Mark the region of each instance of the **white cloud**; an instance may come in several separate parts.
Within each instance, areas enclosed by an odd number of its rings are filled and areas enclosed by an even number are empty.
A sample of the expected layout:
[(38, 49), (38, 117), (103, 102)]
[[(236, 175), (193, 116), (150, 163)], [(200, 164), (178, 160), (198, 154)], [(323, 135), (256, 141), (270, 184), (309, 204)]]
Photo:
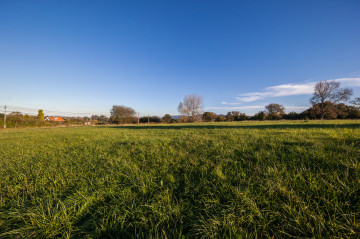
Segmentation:
[(337, 81), (341, 82), (341, 86), (348, 87), (360, 87), (360, 78), (342, 78), (338, 79), (334, 79)]
[[(265, 109), (265, 105), (251, 105), (247, 106), (231, 106), (213, 107), (206, 107), (206, 110), (255, 110), (253, 109), (263, 110)], [(305, 110), (309, 108), (309, 106), (284, 106), (286, 111), (288, 112), (293, 111), (301, 111)]]
[(229, 103), (224, 101), (222, 102), (221, 103), (221, 104), (226, 105), (241, 105), (241, 103), (239, 102)]
[(250, 93), (246, 94), (239, 95), (244, 97), (237, 97), (236, 99), (241, 102), (251, 102), (262, 99), (266, 96), (262, 93)]
[(251, 93), (241, 94), (236, 99), (240, 102), (251, 102), (267, 98), (274, 97), (290, 96), (294, 95), (298, 95), (311, 94), (313, 93), (316, 82), (307, 82), (309, 83), (297, 84), (286, 84), (268, 87), (267, 88), (266, 87), (264, 92), (255, 92)]
[[(246, 102), (251, 102), (267, 98), (278, 97), (298, 95), (308, 95), (314, 93), (314, 87), (317, 82), (308, 82), (304, 83), (296, 84), (291, 83), (268, 87), (262, 92), (253, 92), (249, 93), (241, 94), (236, 98), (237, 102), (235, 103), (225, 103), (229, 105), (233, 105), (237, 103)], [(341, 78), (337, 79), (333, 79), (336, 81), (341, 82), (341, 86), (348, 87), (360, 87), (360, 78)]]

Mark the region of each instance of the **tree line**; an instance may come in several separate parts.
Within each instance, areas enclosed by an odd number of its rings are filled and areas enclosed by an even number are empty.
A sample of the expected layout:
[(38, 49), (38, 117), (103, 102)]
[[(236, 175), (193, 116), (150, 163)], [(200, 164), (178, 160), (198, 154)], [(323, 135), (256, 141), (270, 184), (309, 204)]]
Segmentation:
[[(93, 115), (90, 117), (61, 117), (65, 119), (65, 124), (84, 124), (88, 123), (100, 125), (111, 124), (125, 124), (148, 123), (166, 123), (205, 122), (239, 121), (250, 120), (276, 120), (285, 119), (289, 120), (306, 119), (360, 119), (360, 97), (350, 100), (354, 90), (347, 88), (340, 88), (340, 83), (335, 81), (320, 81), (315, 85), (313, 95), (310, 100), (312, 106), (300, 113), (294, 112), (285, 113), (285, 106), (275, 103), (269, 104), (261, 111), (252, 116), (248, 116), (244, 113), (237, 111), (231, 111), (224, 115), (211, 112), (203, 112), (203, 97), (195, 94), (187, 95), (184, 98), (179, 104), (177, 108), (180, 116), (176, 117), (166, 114), (162, 117), (156, 116), (146, 116), (138, 117), (135, 110), (130, 107), (122, 105), (113, 105), (110, 111), (110, 117), (103, 115)], [(40, 109), (37, 116), (32, 116), (18, 112), (12, 112), (7, 115), (7, 123), (8, 127), (13, 127), (22, 126), (29, 127), (48, 126), (60, 124), (56, 122), (44, 122), (44, 112)], [(3, 119), (5, 114), (0, 114), (0, 126), (4, 125)]]
[(310, 100), (312, 106), (300, 113), (294, 112), (285, 113), (285, 106), (275, 103), (267, 104), (264, 110), (259, 112), (252, 116), (248, 116), (244, 113), (237, 111), (231, 111), (224, 115), (211, 112), (203, 112), (203, 97), (195, 94), (186, 95), (183, 101), (179, 103), (177, 109), (181, 117), (174, 118), (167, 114), (161, 118), (157, 116), (145, 117), (137, 118), (135, 110), (131, 108), (121, 105), (114, 105), (111, 111), (111, 115), (107, 122), (116, 124), (127, 123), (154, 123), (201, 122), (201, 121), (208, 122), (238, 121), (251, 120), (275, 120), (286, 119), (290, 120), (303, 119), (360, 119), (360, 97), (350, 101), (350, 105), (344, 104), (350, 100), (354, 90), (347, 88), (340, 88), (340, 83), (335, 81), (320, 81), (315, 85), (313, 95)]
[(273, 103), (265, 106), (265, 110), (259, 112), (253, 116), (247, 116), (243, 113), (236, 111), (228, 112), (227, 116), (217, 115), (212, 112), (205, 112), (203, 115), (203, 121), (230, 121), (253, 120), (272, 120), (289, 119), (289, 120), (304, 119), (360, 119), (360, 97), (355, 98), (354, 100), (350, 101), (350, 105), (344, 104), (349, 101), (353, 93), (353, 90), (349, 88), (340, 88), (340, 83), (335, 81), (320, 81), (315, 86), (313, 95), (310, 100), (312, 106), (301, 113), (293, 112), (285, 113), (285, 107), (279, 104)]
[[(45, 117), (43, 109), (39, 109), (37, 115), (24, 114), (18, 111), (16, 111), (10, 112), (6, 114), (6, 127), (8, 128), (27, 127), (45, 127), (43, 126), (50, 127), (60, 125), (81, 125), (92, 120), (88, 117), (62, 117), (65, 121), (66, 122), (46, 121), (45, 122)], [(0, 113), (0, 128), (3, 128), (5, 123), (4, 120), (5, 118), (3, 113)]]

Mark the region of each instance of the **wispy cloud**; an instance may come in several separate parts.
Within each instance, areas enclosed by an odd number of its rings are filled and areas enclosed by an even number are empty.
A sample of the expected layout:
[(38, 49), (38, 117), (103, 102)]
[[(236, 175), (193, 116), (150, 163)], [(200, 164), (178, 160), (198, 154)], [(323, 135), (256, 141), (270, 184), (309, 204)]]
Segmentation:
[[(237, 102), (234, 103), (222, 102), (222, 104), (232, 105), (239, 104), (243, 102), (252, 102), (268, 98), (277, 97), (312, 94), (314, 91), (314, 87), (317, 82), (305, 82), (307, 83), (293, 84), (293, 83), (274, 86), (269, 87), (265, 88), (263, 92), (255, 92), (240, 94), (239, 97), (236, 97)], [(335, 80), (341, 82), (342, 86), (347, 87), (360, 87), (360, 78), (340, 78)]]
[[(257, 92), (253, 92), (241, 94), (237, 97), (235, 102), (228, 102), (224, 101), (220, 103), (224, 106), (208, 107), (205, 109), (210, 110), (224, 110), (222, 111), (231, 110), (251, 112), (256, 112), (265, 109), (265, 103), (260, 104), (248, 105), (249, 103), (261, 100), (264, 100), (277, 97), (293, 96), (298, 95), (309, 95), (313, 94), (315, 86), (317, 82), (311, 81), (301, 83), (292, 83), (273, 86), (265, 88), (263, 91)], [(336, 79), (331, 79), (341, 83), (341, 87), (360, 87), (360, 78), (340, 78)], [(297, 106), (289, 105), (284, 107), (287, 112), (295, 111), (296, 112), (301, 112), (310, 107), (308, 106)]]
[[(207, 107), (204, 109), (209, 110), (263, 110), (265, 109), (265, 105), (249, 105), (247, 106), (230, 106), (212, 107)], [(290, 112), (291, 111), (301, 111), (305, 110), (309, 108), (309, 106), (294, 106), (288, 105), (290, 106), (284, 106), (286, 110), (286, 111)]]
[(223, 101), (222, 103), (221, 101), (221, 104), (226, 105), (242, 105), (240, 104), (242, 103), (238, 102), (231, 103)]
[(339, 78), (341, 79), (337, 79), (335, 80), (341, 82), (341, 86), (348, 87), (360, 87), (360, 78)]
[(290, 96), (297, 95), (311, 94), (313, 93), (316, 82), (307, 82), (309, 83), (297, 84), (286, 84), (268, 87), (262, 92), (256, 92), (241, 94), (236, 98), (238, 102), (251, 102), (267, 98), (276, 97)]

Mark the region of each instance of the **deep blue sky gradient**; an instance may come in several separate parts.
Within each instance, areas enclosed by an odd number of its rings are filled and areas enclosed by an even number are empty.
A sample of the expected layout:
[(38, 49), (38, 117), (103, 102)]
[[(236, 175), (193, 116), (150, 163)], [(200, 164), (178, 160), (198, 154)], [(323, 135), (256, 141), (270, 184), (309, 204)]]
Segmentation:
[[(229, 111), (221, 102), (235, 102), (239, 94), (262, 91), (267, 87), (292, 83), (298, 83), (360, 76), (360, 1), (330, 1), (266, 1), (124, 1), (2, 1), (0, 3), (0, 106), (5, 104), (38, 109), (42, 108), (66, 112), (85, 112), (108, 115), (112, 104), (121, 104), (133, 107), (143, 115), (150, 114), (162, 115), (166, 113), (176, 114), (177, 105), (186, 94), (196, 93), (204, 96), (205, 107), (217, 107), (215, 112), (222, 113)], [(297, 95), (244, 103), (240, 105), (263, 105), (272, 102), (296, 106), (308, 106), (310, 95)], [(250, 114), (260, 111), (256, 110), (239, 110)], [(354, 87), (355, 93), (359, 93), (359, 87)]]

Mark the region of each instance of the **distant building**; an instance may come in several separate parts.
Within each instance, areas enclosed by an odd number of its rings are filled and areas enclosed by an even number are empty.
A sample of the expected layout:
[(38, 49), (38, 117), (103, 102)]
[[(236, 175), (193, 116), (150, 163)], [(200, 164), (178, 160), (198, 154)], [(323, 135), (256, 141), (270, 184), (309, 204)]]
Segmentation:
[(61, 122), (65, 122), (65, 120), (63, 118), (59, 117), (46, 117), (45, 120), (46, 121)]

